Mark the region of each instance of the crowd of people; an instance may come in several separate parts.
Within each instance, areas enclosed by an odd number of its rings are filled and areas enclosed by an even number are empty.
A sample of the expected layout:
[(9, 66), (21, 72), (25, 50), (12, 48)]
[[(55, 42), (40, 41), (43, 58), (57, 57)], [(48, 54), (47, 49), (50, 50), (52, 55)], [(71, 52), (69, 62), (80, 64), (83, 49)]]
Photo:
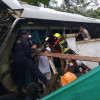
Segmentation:
[[(27, 97), (26, 95), (26, 100), (37, 100), (37, 99), (39, 95), (39, 87), (37, 83), (33, 82), (29, 83), (30, 84), (26, 87), (26, 91), (27, 92), (23, 91), (23, 89), (25, 82), (25, 78), (27, 69), (29, 69), (30, 73), (32, 77), (36, 77), (38, 78), (37, 82), (40, 84), (42, 84), (44, 91), (45, 91), (49, 84), (49, 82), (51, 79), (52, 74), (49, 61), (47, 56), (37, 56), (36, 58), (38, 61), (38, 67), (33, 60), (33, 58), (31, 54), (33, 53), (35, 54), (37, 52), (36, 47), (37, 49), (37, 45), (32, 42), (30, 43), (28, 37), (29, 39), (29, 35), (27, 30), (21, 30), (20, 33), (19, 37), (17, 39), (15, 44), (15, 48), (13, 54), (13, 60), (15, 64), (14, 64), (16, 68), (17, 76), (17, 95), (12, 94), (10, 95), (0, 97), (0, 100), (21, 100), (17, 98), (18, 97), (20, 97), (24, 94), (22, 93), (26, 93)], [(63, 48), (64, 52), (64, 54), (76, 54), (68, 45), (67, 41), (65, 41), (65, 39), (61, 37), (60, 33), (56, 33), (53, 35), (54, 39), (54, 43), (53, 48), (55, 48), (60, 54), (61, 52), (61, 48)], [(65, 60), (66, 64), (64, 71), (64, 73), (69, 72), (75, 74), (77, 78), (78, 77), (82, 75), (82, 71), (79, 69), (84, 67), (84, 69), (86, 68), (82, 65), (81, 61), (77, 60), (76, 61), (71, 59), (67, 59)], [(81, 28), (80, 26), (80, 30), (79, 34), (81, 34), (84, 40), (88, 40), (91, 39), (91, 38), (87, 30), (82, 26)], [(46, 44), (46, 48), (45, 46), (44, 51), (46, 53), (50, 53), (51, 51), (50, 46), (49, 48)], [(46, 41), (47, 45), (49, 43), (48, 41), (49, 37)], [(8, 98), (16, 98), (18, 99), (6, 99)], [(22, 100), (25, 100), (25, 98), (23, 97), (24, 99)], [(38, 41), (40, 42), (39, 38)]]

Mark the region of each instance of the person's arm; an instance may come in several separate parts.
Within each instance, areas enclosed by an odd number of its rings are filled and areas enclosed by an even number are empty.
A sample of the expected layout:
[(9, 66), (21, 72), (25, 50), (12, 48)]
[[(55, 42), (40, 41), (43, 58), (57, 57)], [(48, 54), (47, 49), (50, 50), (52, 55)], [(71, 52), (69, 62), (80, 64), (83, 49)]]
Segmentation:
[(68, 63), (65, 67), (64, 72), (65, 74), (67, 72), (69, 68), (69, 64)]
[(69, 58), (65, 67), (64, 72), (65, 73), (68, 71), (69, 67), (69, 65), (71, 61)]
[(89, 34), (87, 32), (86, 34), (87, 38), (89, 38)]
[(89, 38), (89, 34), (87, 30), (84, 30), (85, 34), (86, 34), (87, 38)]

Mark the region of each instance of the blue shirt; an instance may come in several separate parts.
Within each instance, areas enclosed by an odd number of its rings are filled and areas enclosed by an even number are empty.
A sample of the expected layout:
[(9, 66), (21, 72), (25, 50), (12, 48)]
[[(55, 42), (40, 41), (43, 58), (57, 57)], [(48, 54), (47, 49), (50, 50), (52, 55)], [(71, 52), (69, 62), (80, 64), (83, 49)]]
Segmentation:
[(17, 59), (17, 61), (22, 59), (25, 58), (29, 58), (27, 59), (31, 58), (31, 52), (28, 42), (28, 40), (22, 37), (19, 37), (16, 42), (14, 54), (14, 58), (15, 62)]

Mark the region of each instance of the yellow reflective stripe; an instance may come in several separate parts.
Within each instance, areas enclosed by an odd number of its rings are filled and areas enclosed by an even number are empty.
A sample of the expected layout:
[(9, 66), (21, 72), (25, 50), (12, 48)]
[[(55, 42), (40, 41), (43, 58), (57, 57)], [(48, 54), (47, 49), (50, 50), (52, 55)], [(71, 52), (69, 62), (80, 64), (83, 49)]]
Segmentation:
[(64, 52), (66, 52), (71, 48), (68, 47), (64, 49)]
[(59, 42), (60, 45), (64, 43), (66, 41), (63, 40)]

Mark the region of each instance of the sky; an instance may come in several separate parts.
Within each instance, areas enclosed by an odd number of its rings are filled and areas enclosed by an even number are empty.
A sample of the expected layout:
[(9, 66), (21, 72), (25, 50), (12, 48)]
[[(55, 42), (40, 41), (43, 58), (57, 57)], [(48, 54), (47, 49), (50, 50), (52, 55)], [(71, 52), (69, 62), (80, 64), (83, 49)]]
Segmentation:
[(62, 4), (63, 0), (57, 0), (59, 6)]
[[(100, 0), (96, 0), (98, 2), (98, 6), (96, 6), (92, 3), (89, 5), (93, 5), (87, 8), (89, 8), (93, 7), (91, 8), (96, 9), (99, 7), (100, 7)], [(94, 1), (95, 1), (95, 0), (94, 0)]]
[[(100, 7), (100, 0), (97, 0), (99, 4), (98, 6), (92, 6), (95, 4), (91, 4), (93, 9), (97, 9), (95, 8)], [(57, 0), (58, 4), (58, 6), (60, 6), (64, 0)], [(90, 9), (92, 7), (90, 6), (87, 8)]]

